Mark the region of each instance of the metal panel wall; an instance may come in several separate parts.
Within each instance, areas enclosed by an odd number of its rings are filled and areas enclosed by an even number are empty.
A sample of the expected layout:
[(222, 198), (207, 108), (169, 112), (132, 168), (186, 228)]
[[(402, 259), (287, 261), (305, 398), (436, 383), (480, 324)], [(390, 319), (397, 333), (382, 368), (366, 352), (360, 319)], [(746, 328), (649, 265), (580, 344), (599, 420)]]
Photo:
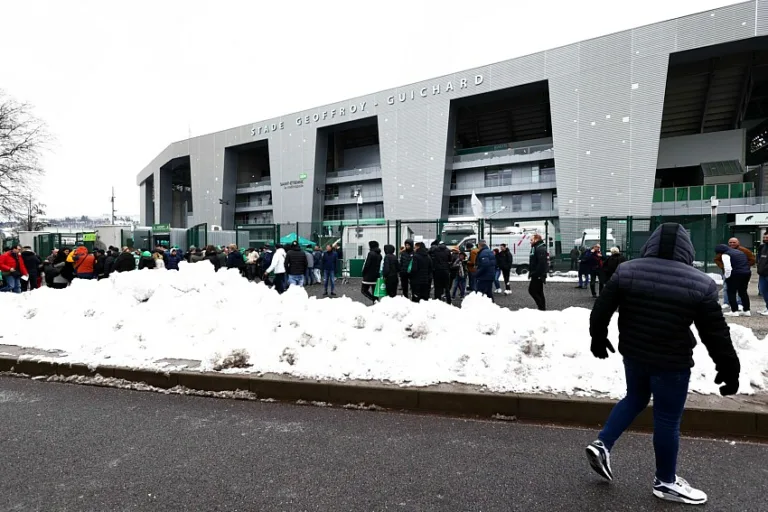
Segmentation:
[[(548, 80), (556, 161), (559, 213), (561, 217), (579, 218), (604, 215), (650, 215), (669, 54), (694, 48), (768, 34), (768, 1), (752, 1), (630, 30), (341, 102), (171, 144), (137, 176), (139, 185), (170, 159), (190, 154), (192, 167), (193, 209), (192, 223), (207, 222), (230, 227), (233, 206), (219, 205), (218, 200), (233, 195), (224, 179), (224, 148), (261, 139), (268, 139), (275, 223), (319, 220), (323, 170), (318, 168), (317, 129), (376, 115), (379, 130), (385, 214), (388, 218), (435, 218), (446, 214), (446, 154), (449, 150), (450, 100), (542, 80)], [(281, 185), (293, 181), (302, 181), (301, 186)]]

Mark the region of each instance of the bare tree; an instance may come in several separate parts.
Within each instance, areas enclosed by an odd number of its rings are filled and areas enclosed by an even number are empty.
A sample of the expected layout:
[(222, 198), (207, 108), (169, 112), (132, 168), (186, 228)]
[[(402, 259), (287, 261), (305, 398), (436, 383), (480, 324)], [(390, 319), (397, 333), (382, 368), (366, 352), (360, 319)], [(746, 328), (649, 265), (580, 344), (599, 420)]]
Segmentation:
[(26, 213), (28, 200), (35, 181), (43, 172), (39, 164), (40, 153), (50, 139), (44, 123), (33, 115), (31, 105), (27, 103), (19, 103), (0, 90), (0, 217), (15, 218)]
[(18, 216), (18, 231), (39, 231), (48, 226), (49, 224), (44, 219), (46, 205), (41, 203), (35, 203), (32, 196), (30, 194), (26, 199), (27, 204), (24, 212)]

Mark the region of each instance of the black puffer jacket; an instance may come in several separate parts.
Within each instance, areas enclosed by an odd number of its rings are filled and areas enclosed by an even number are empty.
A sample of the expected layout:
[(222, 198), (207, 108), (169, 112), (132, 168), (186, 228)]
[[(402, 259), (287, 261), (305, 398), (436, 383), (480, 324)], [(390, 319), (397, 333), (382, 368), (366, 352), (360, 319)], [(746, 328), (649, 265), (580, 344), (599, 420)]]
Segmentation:
[(708, 276), (692, 267), (694, 252), (688, 233), (680, 224), (668, 223), (657, 228), (641, 250), (641, 257), (619, 265), (612, 279), (607, 284), (593, 308), (590, 319), (590, 333), (593, 339), (599, 340), (607, 338), (609, 321), (618, 307), (619, 351), (626, 358), (664, 370), (683, 370), (693, 366), (692, 352), (696, 342), (690, 329), (691, 323), (695, 324), (701, 339), (719, 371), (724, 369), (739, 370), (739, 361), (732, 344), (729, 331), (718, 302), (718, 290), (714, 281)]
[(424, 247), (420, 247), (418, 250), (414, 251), (413, 258), (413, 265), (409, 274), (412, 285), (416, 288), (420, 287), (427, 288), (427, 293), (431, 282), (433, 272), (432, 263), (428, 250)]
[(290, 247), (292, 248), (286, 252), (286, 267), (288, 275), (301, 276), (305, 275), (307, 267), (307, 260), (306, 255), (298, 245)]
[(434, 271), (441, 271), (448, 272), (450, 269), (451, 261), (452, 257), (449, 249), (447, 249), (446, 245), (442, 243), (432, 249), (430, 253), (432, 260)]
[(400, 272), (407, 273), (409, 265), (412, 259), (414, 252), (414, 243), (412, 239), (407, 239), (404, 243), (405, 250), (400, 253), (399, 260)]
[(395, 247), (391, 245), (385, 245), (384, 247), (385, 257), (384, 255), (382, 275), (385, 279), (396, 278), (400, 271), (398, 259), (395, 253)]
[(379, 243), (375, 241), (369, 241), (369, 248), (370, 250), (365, 261), (362, 272), (362, 282), (368, 284), (375, 284), (380, 275), (382, 260), (381, 250), (379, 247)]

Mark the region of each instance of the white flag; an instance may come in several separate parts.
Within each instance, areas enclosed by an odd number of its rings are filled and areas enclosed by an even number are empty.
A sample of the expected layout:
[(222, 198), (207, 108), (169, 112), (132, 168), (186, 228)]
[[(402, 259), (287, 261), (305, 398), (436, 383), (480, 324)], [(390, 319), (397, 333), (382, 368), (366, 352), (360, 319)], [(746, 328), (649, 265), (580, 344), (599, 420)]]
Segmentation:
[(484, 218), (484, 210), (482, 202), (478, 198), (473, 190), (471, 198), (471, 205), (474, 216), (478, 219)]

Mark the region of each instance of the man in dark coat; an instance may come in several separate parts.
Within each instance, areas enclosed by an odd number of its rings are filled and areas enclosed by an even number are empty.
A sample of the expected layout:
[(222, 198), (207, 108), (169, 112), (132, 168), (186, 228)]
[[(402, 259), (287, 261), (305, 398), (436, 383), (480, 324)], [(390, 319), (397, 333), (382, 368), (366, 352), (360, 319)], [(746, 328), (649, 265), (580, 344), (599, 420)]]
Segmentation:
[(415, 244), (416, 250), (412, 253), (410, 265), (410, 270), (408, 270), (408, 280), (411, 284), (412, 302), (418, 302), (429, 299), (430, 291), (430, 285), (433, 272), (432, 261), (426, 248), (423, 242), (418, 242)]
[(476, 269), (475, 273), (476, 291), (481, 294), (485, 295), (493, 300), (493, 283), (495, 278), (496, 262), (495, 255), (487, 245), (486, 240), (480, 240), (478, 243), (479, 252), (478, 250), (475, 260)]
[(400, 253), (399, 260), (400, 280), (404, 298), (409, 296), (409, 282), (410, 276), (408, 272), (409, 265), (412, 259), (414, 251), (413, 239), (407, 239), (404, 243), (404, 249)]
[(758, 288), (762, 296), (767, 308), (759, 313), (764, 316), (768, 315), (768, 230), (763, 234), (762, 243), (759, 247), (756, 255), (757, 259)]
[(510, 285), (510, 274), (513, 263), (513, 257), (506, 244), (502, 243), (496, 256), (496, 262), (497, 266), (501, 271), (505, 285), (505, 294), (511, 294)]
[(531, 238), (532, 245), (529, 263), (529, 275), (530, 279), (529, 288), (529, 293), (536, 303), (538, 310), (542, 311), (546, 311), (546, 304), (544, 292), (544, 285), (546, 281), (548, 269), (547, 260), (547, 249), (540, 235), (534, 234)]
[(687, 231), (678, 223), (665, 223), (655, 230), (641, 250), (641, 257), (621, 264), (594, 305), (590, 319), (591, 351), (596, 358), (604, 359), (615, 349), (607, 337), (611, 318), (618, 308), (619, 350), (623, 357), (628, 394), (614, 407), (597, 440), (587, 447), (587, 455), (591, 466), (599, 475), (611, 481), (613, 477), (610, 465), (610, 451), (623, 432), (646, 407), (653, 395), (656, 475), (653, 488), (654, 495), (662, 499), (693, 504), (706, 503), (706, 494), (692, 487), (676, 474), (679, 443), (679, 429), (687, 394), (696, 341), (690, 329), (691, 323), (695, 324), (701, 340), (715, 364), (717, 373), (715, 383), (724, 385), (719, 389), (722, 395), (736, 394), (739, 387), (740, 364), (718, 301), (718, 287), (710, 277), (693, 268), (694, 250)]
[[(724, 268), (724, 274), (726, 290), (728, 298), (728, 302), (733, 311), (726, 313), (729, 316), (751, 316), (749, 296), (747, 290), (751, 276), (750, 263), (744, 252), (737, 249), (732, 248), (727, 245), (722, 244), (715, 247), (715, 253), (720, 255)], [(739, 311), (736, 297), (737, 293), (741, 301), (743, 311)]]
[(116, 257), (114, 265), (114, 271), (119, 273), (121, 272), (132, 271), (136, 269), (136, 261), (131, 251), (128, 247), (124, 247), (122, 252)]
[(382, 277), (384, 278), (388, 297), (396, 297), (398, 289), (398, 279), (400, 272), (398, 257), (395, 254), (395, 246), (388, 244), (384, 246), (384, 254)]
[(245, 267), (245, 261), (242, 254), (238, 249), (236, 245), (232, 244), (229, 249), (227, 256), (227, 263), (226, 265), (227, 269), (237, 269), (243, 271)]
[(445, 244), (441, 243), (431, 249), (431, 256), (433, 265), (434, 281), (434, 297), (438, 300), (444, 300), (451, 305), (450, 284), (450, 270), (452, 257), (451, 252)]
[(377, 279), (380, 277), (382, 260), (381, 251), (378, 241), (369, 241), (369, 251), (365, 260), (362, 272), (362, 280), (361, 291), (362, 295), (371, 300), (375, 303), (379, 299), (370, 292), (376, 285)]
[(589, 284), (593, 299), (598, 297), (595, 287), (596, 282), (599, 278), (599, 291), (601, 294), (604, 287), (604, 279), (602, 275), (602, 265), (603, 265), (601, 248), (600, 245), (596, 245), (586, 252), (582, 260), (587, 270), (588, 270), (591, 281)]
[(29, 277), (28, 280), (21, 280), (21, 288), (22, 292), (29, 290), (36, 289), (39, 275), (40, 275), (41, 260), (37, 254), (33, 251), (31, 247), (25, 246), (20, 254), (20, 255), (28, 272)]
[(577, 270), (578, 266), (578, 264), (581, 254), (577, 246), (573, 246), (575, 247), (570, 251), (570, 259), (571, 261), (570, 270), (573, 271)]
[(288, 277), (288, 286), (293, 285), (303, 287), (305, 283), (304, 280), (307, 267), (307, 258), (297, 241), (294, 241), (286, 253), (286, 259), (285, 263)]

